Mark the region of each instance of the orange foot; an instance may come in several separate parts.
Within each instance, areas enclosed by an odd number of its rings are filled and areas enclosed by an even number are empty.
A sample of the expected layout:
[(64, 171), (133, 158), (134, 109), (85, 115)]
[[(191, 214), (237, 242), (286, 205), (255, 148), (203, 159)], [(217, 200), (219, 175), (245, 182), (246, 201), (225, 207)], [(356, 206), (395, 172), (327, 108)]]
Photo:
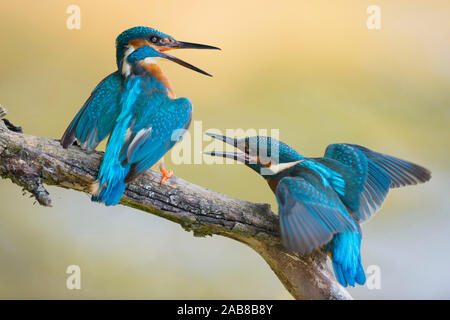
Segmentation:
[(172, 177), (173, 173), (173, 171), (172, 170), (168, 171), (167, 171), (164, 169), (160, 169), (160, 171), (163, 175), (163, 176), (160, 182), (162, 184), (164, 184), (168, 178)]

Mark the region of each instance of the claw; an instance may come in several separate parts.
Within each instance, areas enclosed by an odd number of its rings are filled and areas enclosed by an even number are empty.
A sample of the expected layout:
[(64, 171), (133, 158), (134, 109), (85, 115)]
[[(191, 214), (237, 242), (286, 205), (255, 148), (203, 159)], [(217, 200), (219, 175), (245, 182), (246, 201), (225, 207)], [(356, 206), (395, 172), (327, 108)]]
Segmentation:
[(160, 168), (160, 171), (163, 175), (161, 179), (160, 184), (164, 184), (168, 178), (169, 179), (173, 175), (173, 171), (171, 170), (168, 171), (164, 169)]

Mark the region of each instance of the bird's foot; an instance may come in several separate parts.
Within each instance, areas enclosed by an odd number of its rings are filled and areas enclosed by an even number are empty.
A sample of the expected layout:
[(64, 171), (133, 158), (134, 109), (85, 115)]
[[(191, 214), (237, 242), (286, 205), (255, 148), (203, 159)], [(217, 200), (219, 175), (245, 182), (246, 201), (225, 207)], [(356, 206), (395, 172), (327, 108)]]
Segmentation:
[(168, 171), (164, 169), (160, 168), (160, 171), (163, 175), (161, 179), (160, 184), (164, 184), (168, 178), (169, 179), (173, 175), (173, 171), (171, 170)]

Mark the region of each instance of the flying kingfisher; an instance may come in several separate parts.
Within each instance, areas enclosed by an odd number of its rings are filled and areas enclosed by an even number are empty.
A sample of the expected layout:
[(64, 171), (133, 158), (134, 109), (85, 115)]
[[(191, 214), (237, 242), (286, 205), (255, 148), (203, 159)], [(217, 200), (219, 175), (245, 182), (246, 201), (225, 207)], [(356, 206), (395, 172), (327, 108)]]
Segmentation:
[(166, 75), (157, 64), (158, 59), (166, 59), (203, 74), (212, 76), (206, 72), (165, 52), (169, 50), (182, 48), (205, 49), (221, 49), (211, 46), (179, 41), (168, 35), (149, 27), (134, 27), (123, 32), (116, 38), (116, 59), (118, 70), (108, 76), (98, 84), (89, 98), (67, 128), (61, 140), (62, 147), (67, 148), (77, 140), (83, 149), (91, 152), (105, 138), (110, 135), (97, 180), (92, 189), (92, 200), (102, 202), (109, 206), (118, 204), (128, 182), (159, 162), (162, 175), (161, 183), (171, 176), (173, 172), (165, 170), (162, 158), (182, 136), (183, 132), (188, 129), (191, 120), (192, 106), (187, 98), (176, 98), (174, 91)]
[(374, 151), (359, 145), (342, 143), (329, 145), (322, 158), (312, 158), (304, 157), (288, 145), (273, 138), (260, 136), (237, 139), (210, 133), (206, 134), (236, 147), (242, 152), (204, 152), (210, 155), (234, 159), (241, 162), (261, 175), (266, 180), (276, 197), (278, 204), (282, 242), (286, 249), (303, 254), (308, 254), (319, 248), (327, 253), (331, 258), (335, 275), (339, 283), (345, 287), (356, 283), (363, 285), (366, 279), (360, 253), (362, 235), (360, 224), (374, 214), (381, 206), (390, 188), (395, 188), (427, 182), (431, 177), (430, 171), (413, 163)]

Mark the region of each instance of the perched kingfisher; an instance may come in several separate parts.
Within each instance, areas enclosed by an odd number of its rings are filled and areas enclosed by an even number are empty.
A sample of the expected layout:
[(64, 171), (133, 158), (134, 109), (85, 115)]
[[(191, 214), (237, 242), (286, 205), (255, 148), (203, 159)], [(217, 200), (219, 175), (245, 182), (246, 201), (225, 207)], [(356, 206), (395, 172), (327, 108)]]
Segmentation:
[(329, 145), (322, 158), (308, 158), (301, 155), (288, 145), (273, 138), (260, 136), (237, 139), (210, 133), (206, 134), (236, 147), (242, 152), (204, 152), (210, 155), (234, 159), (244, 164), (260, 174), (266, 180), (276, 197), (278, 204), (282, 242), (286, 249), (303, 254), (308, 254), (319, 248), (330, 256), (336, 278), (342, 286), (364, 285), (366, 279), (361, 260), (360, 250), (362, 237), (360, 224), (374, 214), (381, 206), (390, 188), (395, 188), (427, 182), (431, 177), (430, 171), (413, 163), (374, 151), (359, 145), (342, 143)]
[(187, 98), (176, 98), (174, 91), (167, 77), (157, 63), (158, 59), (166, 59), (203, 74), (212, 76), (204, 71), (165, 52), (169, 50), (183, 48), (206, 49), (220, 49), (212, 46), (178, 41), (166, 34), (148, 27), (134, 27), (123, 32), (116, 38), (116, 58), (118, 70), (108, 76), (98, 84), (89, 98), (67, 128), (61, 140), (62, 147), (67, 148), (77, 140), (83, 149), (91, 152), (105, 138), (110, 135), (97, 180), (92, 189), (92, 200), (102, 202), (109, 206), (118, 204), (128, 182), (159, 162), (162, 175), (161, 184), (173, 174), (164, 168), (162, 158), (183, 135), (184, 131), (188, 129), (191, 120), (192, 106)]

